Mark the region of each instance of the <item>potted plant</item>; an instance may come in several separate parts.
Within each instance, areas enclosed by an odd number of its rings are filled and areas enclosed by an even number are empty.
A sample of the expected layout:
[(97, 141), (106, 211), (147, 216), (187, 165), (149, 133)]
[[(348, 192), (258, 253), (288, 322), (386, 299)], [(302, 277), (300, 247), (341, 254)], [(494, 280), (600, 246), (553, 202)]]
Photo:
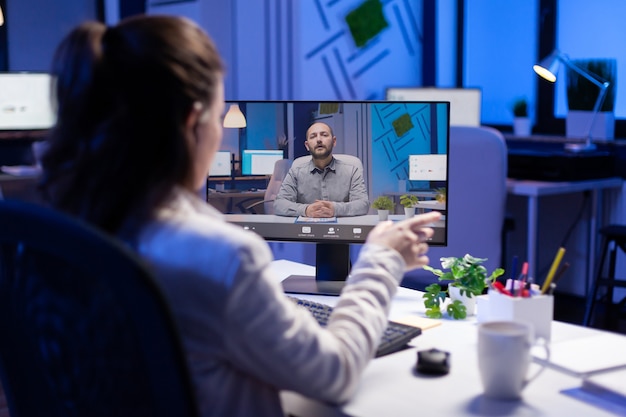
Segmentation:
[(514, 117), (513, 124), (513, 131), (516, 136), (529, 136), (531, 133), (531, 124), (528, 112), (528, 104), (526, 98), (519, 98), (514, 101), (512, 108), (513, 113)]
[(417, 196), (412, 194), (405, 194), (400, 197), (400, 203), (404, 208), (406, 218), (412, 217), (415, 213), (415, 207), (419, 200)]
[(278, 149), (283, 151), (283, 158), (288, 160), (289, 156), (289, 142), (290, 142), (286, 135), (284, 133), (276, 137), (276, 144)]
[[(447, 272), (427, 266), (422, 268), (438, 276), (439, 281), (449, 281), (447, 289), (443, 290), (437, 282), (426, 287), (426, 292), (423, 297), (427, 317), (440, 319), (443, 315), (441, 311), (441, 303), (446, 300), (446, 295), (450, 296), (452, 302), (447, 307), (447, 314), (454, 319), (463, 319), (470, 315), (474, 314), (475, 297), (482, 294), (496, 279), (504, 273), (504, 269), (500, 268), (495, 269), (490, 275), (482, 263), (488, 259), (474, 257), (468, 254), (463, 257), (444, 257), (440, 259), (442, 268), (448, 270)], [(469, 302), (470, 308), (460, 299), (464, 297)]]
[(372, 207), (378, 211), (379, 219), (382, 220), (387, 220), (390, 211), (393, 211), (395, 206), (394, 202), (389, 197), (385, 196), (379, 196), (372, 202)]
[(435, 200), (440, 203), (445, 204), (447, 200), (447, 191), (446, 187), (439, 187), (434, 190), (435, 194)]
[(613, 139), (614, 135), (615, 118), (614, 114), (616, 79), (616, 59), (581, 59), (570, 61), (575, 65), (600, 82), (606, 81), (609, 83), (603, 103), (593, 121), (593, 125), (589, 131), (593, 110), (600, 93), (598, 86), (568, 67), (567, 72), (567, 99), (568, 111), (566, 119), (566, 137), (586, 137), (590, 132), (593, 139)]

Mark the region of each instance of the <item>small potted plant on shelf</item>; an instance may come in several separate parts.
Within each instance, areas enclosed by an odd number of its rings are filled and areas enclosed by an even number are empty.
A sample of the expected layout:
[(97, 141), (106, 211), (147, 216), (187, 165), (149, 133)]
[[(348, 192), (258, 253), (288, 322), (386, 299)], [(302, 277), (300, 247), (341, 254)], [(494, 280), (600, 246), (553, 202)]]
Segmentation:
[(435, 194), (435, 200), (439, 203), (445, 204), (447, 200), (447, 191), (446, 187), (439, 187), (441, 188), (437, 188), (434, 190)]
[(390, 211), (394, 210), (395, 205), (390, 197), (384, 196), (379, 196), (372, 202), (372, 207), (378, 211), (379, 219), (382, 220), (387, 220)]
[(531, 125), (529, 116), (528, 111), (528, 104), (526, 98), (517, 98), (513, 104), (512, 110), (514, 115), (513, 126), (513, 131), (516, 136), (529, 136), (531, 132)]
[(442, 318), (441, 304), (446, 300), (446, 295), (450, 296), (451, 302), (447, 307), (447, 314), (454, 319), (463, 319), (474, 314), (475, 304), (475, 297), (482, 294), (496, 279), (504, 273), (504, 269), (500, 268), (495, 269), (490, 275), (482, 264), (487, 258), (476, 258), (468, 254), (463, 257), (441, 257), (442, 268), (448, 270), (447, 272), (427, 266), (422, 268), (438, 276), (439, 281), (449, 281), (447, 289), (443, 290), (437, 282), (428, 286), (423, 297), (427, 317)]
[(400, 203), (404, 208), (406, 218), (412, 217), (415, 213), (415, 207), (419, 200), (416, 195), (409, 194), (405, 194), (400, 197)]

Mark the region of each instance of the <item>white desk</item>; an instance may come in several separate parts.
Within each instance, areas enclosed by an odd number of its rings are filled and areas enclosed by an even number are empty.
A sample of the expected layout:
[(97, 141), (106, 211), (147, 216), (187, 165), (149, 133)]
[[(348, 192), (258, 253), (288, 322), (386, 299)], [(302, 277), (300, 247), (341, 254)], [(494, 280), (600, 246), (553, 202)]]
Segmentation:
[(10, 174), (0, 173), (0, 199), (16, 199), (38, 203), (42, 202), (42, 198), (37, 188), (37, 185), (39, 181), (39, 176), (36, 172), (31, 170), (32, 171), (25, 171), (18, 174)]
[(554, 182), (523, 180), (507, 179), (507, 190), (510, 195), (524, 196), (528, 198), (527, 211), (527, 255), (529, 266), (529, 276), (537, 278), (538, 240), (538, 234), (539, 198), (543, 196), (584, 192), (589, 190), (592, 194), (591, 211), (589, 217), (589, 242), (587, 254), (587, 269), (585, 283), (585, 293), (587, 292), (594, 273), (596, 248), (596, 237), (598, 228), (600, 197), (603, 190), (609, 188), (617, 188), (622, 186), (623, 180), (618, 177), (580, 181), (562, 182)]
[[(362, 378), (362, 382), (354, 398), (343, 406), (337, 407), (309, 399), (292, 392), (281, 392), (281, 398), (286, 412), (300, 417), (317, 416), (392, 416), (396, 417), (421, 415), (430, 416), (602, 416), (616, 415), (588, 402), (577, 399), (563, 392), (581, 393), (581, 379), (549, 368), (525, 389), (521, 401), (496, 401), (483, 398), (476, 357), (477, 332), (475, 318), (459, 321), (444, 319), (440, 326), (426, 330), (411, 342), (412, 348), (373, 360), (367, 367)], [(416, 360), (416, 351), (435, 347), (450, 352), (451, 370), (447, 376), (431, 377), (415, 374), (413, 370)], [(423, 316), (424, 310), (421, 293), (401, 287), (393, 302), (390, 315), (392, 319), (410, 314)], [(552, 343), (575, 340), (582, 340), (593, 335), (606, 335), (605, 332), (554, 321), (552, 331)], [(287, 261), (274, 261), (276, 280), (282, 280), (289, 273), (312, 274), (314, 268)], [(336, 301), (337, 297), (306, 296), (331, 305)], [(607, 351), (619, 349), (611, 346), (606, 346)], [(623, 355), (623, 351), (609, 353), (615, 355)]]
[(262, 201), (265, 195), (265, 190), (249, 191), (243, 190), (231, 192), (220, 192), (207, 188), (206, 201), (222, 212), (227, 213), (232, 213), (234, 208), (235, 202), (249, 201), (247, 204), (252, 204), (255, 200)]

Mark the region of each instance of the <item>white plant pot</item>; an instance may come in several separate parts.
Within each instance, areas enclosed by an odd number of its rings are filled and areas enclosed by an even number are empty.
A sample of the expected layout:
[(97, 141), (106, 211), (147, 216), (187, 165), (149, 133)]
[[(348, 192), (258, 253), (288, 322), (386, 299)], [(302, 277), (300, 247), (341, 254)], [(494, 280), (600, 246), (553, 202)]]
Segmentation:
[(513, 130), (515, 136), (519, 136), (526, 137), (531, 135), (532, 126), (530, 118), (526, 117), (515, 117), (513, 121)]
[(414, 216), (415, 214), (415, 207), (404, 207), (405, 216), (406, 218), (410, 218)]
[(566, 119), (566, 137), (571, 138), (579, 138), (586, 139), (591, 132), (592, 139), (614, 139), (615, 117), (613, 112), (598, 112), (595, 118), (590, 133), (589, 131), (590, 124), (594, 113), (591, 111), (569, 110), (567, 114)]
[(448, 292), (450, 296), (451, 301), (459, 300), (465, 305), (466, 309), (466, 313), (468, 317), (475, 315), (476, 309), (476, 297), (472, 296), (471, 298), (466, 296), (464, 291), (463, 295), (460, 294), (460, 289), (449, 284), (448, 288)]
[(386, 221), (388, 218), (389, 214), (389, 210), (378, 210), (378, 214), (380, 222), (381, 221)]

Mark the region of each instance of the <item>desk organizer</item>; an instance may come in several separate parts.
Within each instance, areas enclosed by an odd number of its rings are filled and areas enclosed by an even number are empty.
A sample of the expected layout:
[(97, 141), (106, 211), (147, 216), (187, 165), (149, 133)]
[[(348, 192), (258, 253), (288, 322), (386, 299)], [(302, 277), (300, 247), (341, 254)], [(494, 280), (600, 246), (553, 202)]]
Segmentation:
[(540, 337), (549, 341), (551, 337), (551, 324), (553, 319), (554, 309), (554, 297), (551, 295), (539, 295), (531, 297), (513, 297), (502, 294), (496, 291), (490, 291), (488, 295), (477, 297), (478, 307), (478, 316), (477, 318), (479, 322), (508, 320), (513, 321), (523, 321), (528, 322), (533, 325), (535, 333), (535, 337)]

